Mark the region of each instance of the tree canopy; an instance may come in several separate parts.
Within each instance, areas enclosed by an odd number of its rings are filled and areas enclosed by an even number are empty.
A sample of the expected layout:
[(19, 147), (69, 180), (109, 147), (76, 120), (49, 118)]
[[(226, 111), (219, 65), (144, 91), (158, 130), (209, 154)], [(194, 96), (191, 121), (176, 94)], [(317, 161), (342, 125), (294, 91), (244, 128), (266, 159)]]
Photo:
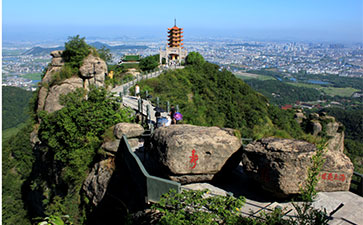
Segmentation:
[(106, 48), (108, 47), (103, 46), (99, 49), (97, 49), (97, 53), (98, 53), (100, 58), (104, 60), (106, 62), (110, 62), (112, 59), (112, 55), (110, 51), (110, 49)]
[(139, 64), (139, 68), (144, 71), (149, 71), (153, 70), (158, 67), (159, 63), (159, 54), (155, 55), (148, 56), (146, 57), (141, 59)]
[(29, 101), (32, 96), (32, 92), (24, 90), (20, 88), (16, 87), (11, 87), (3, 86), (2, 89), (2, 130), (14, 127), (21, 123), (24, 123), (29, 117)]
[(65, 62), (69, 64), (72, 68), (79, 68), (82, 64), (83, 59), (88, 56), (91, 52), (91, 46), (88, 45), (85, 41), (85, 37), (82, 38), (78, 35), (71, 37), (68, 38), (68, 42), (65, 43), (65, 49), (63, 52), (62, 57), (64, 58)]
[(186, 60), (186, 64), (189, 65), (202, 65), (205, 61), (203, 57), (200, 53), (196, 52), (191, 52), (187, 55)]

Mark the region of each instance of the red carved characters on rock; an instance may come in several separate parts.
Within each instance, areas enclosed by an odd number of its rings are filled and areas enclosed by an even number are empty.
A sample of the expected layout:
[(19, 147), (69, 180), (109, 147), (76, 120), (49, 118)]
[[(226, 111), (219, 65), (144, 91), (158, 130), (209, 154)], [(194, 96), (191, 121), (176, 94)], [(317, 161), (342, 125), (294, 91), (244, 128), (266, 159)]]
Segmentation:
[(330, 173), (323, 173), (321, 176), (321, 177), (323, 180), (332, 181), (339, 181), (343, 182), (347, 179), (346, 178), (344, 174)]
[(193, 169), (195, 168), (197, 164), (198, 156), (199, 155), (195, 154), (196, 152), (193, 148), (192, 152), (192, 156), (189, 156), (190, 160), (190, 163), (194, 165), (189, 168)]

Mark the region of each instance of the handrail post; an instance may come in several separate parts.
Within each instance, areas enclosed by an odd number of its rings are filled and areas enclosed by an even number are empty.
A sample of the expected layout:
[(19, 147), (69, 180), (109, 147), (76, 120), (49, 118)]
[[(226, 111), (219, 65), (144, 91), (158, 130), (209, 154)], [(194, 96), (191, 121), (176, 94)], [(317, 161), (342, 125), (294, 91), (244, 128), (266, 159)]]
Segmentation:
[(150, 109), (150, 105), (146, 105), (147, 113), (147, 118), (150, 124), (151, 120), (151, 116)]
[(141, 98), (139, 98), (138, 101), (138, 111), (141, 112)]
[(176, 111), (179, 112), (179, 105), (177, 103), (176, 107)]
[(124, 95), (128, 94), (127, 93), (127, 86), (124, 86), (123, 89)]
[(170, 110), (170, 103), (171, 102), (167, 101), (167, 112), (171, 111)]
[(141, 107), (141, 111), (140, 111), (142, 115), (143, 113), (143, 101), (140, 97)]

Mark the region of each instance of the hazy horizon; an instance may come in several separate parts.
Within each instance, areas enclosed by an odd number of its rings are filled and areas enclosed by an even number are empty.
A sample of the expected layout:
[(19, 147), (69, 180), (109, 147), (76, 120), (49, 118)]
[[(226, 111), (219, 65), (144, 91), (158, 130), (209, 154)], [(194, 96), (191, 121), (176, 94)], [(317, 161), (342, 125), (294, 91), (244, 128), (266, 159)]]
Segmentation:
[(186, 38), (213, 38), (217, 37), (232, 38), (238, 38), (246, 40), (278, 40), (359, 43), (363, 43), (363, 2), (359, 0), (353, 0), (345, 2), (337, 0), (308, 1), (299, 2), (283, 0), (269, 1), (265, 0), (255, 1), (242, 1), (232, 0), (227, 2), (213, 1), (199, 1), (167, 2), (158, 0), (154, 1), (140, 0), (136, 2), (127, 2), (107, 0), (100, 2), (91, 0), (87, 1), (75, 1), (65, 0), (57, 3), (41, 0), (29, 1), (19, 0), (3, 1), (3, 41), (16, 41), (65, 40), (70, 36), (78, 34), (85, 37), (114, 38), (124, 37), (135, 38), (166, 39), (166, 29), (174, 25), (174, 18), (177, 18), (177, 25), (184, 28)]

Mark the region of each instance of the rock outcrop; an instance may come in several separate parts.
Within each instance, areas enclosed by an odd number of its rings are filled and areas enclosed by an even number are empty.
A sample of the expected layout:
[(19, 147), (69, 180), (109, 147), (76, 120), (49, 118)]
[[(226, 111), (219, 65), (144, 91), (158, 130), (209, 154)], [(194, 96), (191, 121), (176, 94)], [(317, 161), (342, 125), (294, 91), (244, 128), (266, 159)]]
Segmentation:
[(149, 152), (151, 159), (155, 165), (161, 165), (161, 174), (175, 181), (186, 183), (206, 181), (213, 179), (216, 173), (227, 167), (229, 163), (233, 163), (237, 162), (236, 167), (241, 158), (241, 143), (240, 139), (234, 136), (232, 129), (223, 129), (216, 127), (204, 127), (189, 125), (172, 125), (174, 126), (164, 127), (156, 129), (149, 142), (145, 144), (146, 151)]
[(323, 136), (327, 138), (328, 140), (328, 147), (327, 145), (328, 150), (335, 151), (343, 152), (344, 150), (344, 132), (343, 125), (339, 122), (336, 121), (334, 117), (330, 116), (329, 116), (325, 113), (318, 114), (316, 113), (311, 113), (308, 120), (306, 120), (306, 127), (307, 131), (316, 136)]
[(107, 65), (101, 58), (90, 55), (84, 59), (83, 64), (80, 69), (80, 76), (76, 75), (72, 77), (56, 83), (57, 84), (53, 84), (53, 77), (55, 73), (60, 72), (64, 65), (64, 61), (62, 57), (62, 51), (51, 51), (52, 60), (42, 81), (38, 96), (38, 104), (37, 111), (44, 110), (51, 113), (60, 109), (63, 107), (59, 102), (60, 95), (64, 95), (69, 93), (79, 88), (84, 88), (88, 90), (90, 85), (100, 86), (104, 86), (105, 75), (107, 74)]
[(105, 77), (107, 74), (107, 65), (104, 60), (98, 57), (92, 56), (94, 55), (90, 55), (84, 59), (83, 64), (79, 69), (81, 76), (84, 80), (84, 84), (85, 88), (87, 88), (91, 85), (95, 85), (96, 87), (103, 86), (104, 86)]
[(300, 124), (302, 123), (305, 118), (306, 120), (306, 117), (301, 109), (298, 109), (298, 111), (297, 109), (294, 117), (296, 121)]
[(116, 138), (121, 139), (122, 137), (122, 135), (124, 135), (129, 139), (134, 138), (132, 137), (137, 137), (141, 136), (144, 132), (144, 128), (139, 124), (131, 123), (118, 123), (117, 125), (116, 123), (114, 130), (114, 134)]
[[(311, 165), (311, 157), (315, 154), (316, 148), (313, 144), (303, 141), (273, 138), (266, 138), (254, 142), (246, 146), (242, 158), (243, 166), (245, 173), (261, 184), (263, 188), (271, 192), (276, 196), (285, 197), (291, 194), (296, 194), (300, 192), (300, 187), (304, 182), (307, 176), (307, 170)], [(353, 166), (348, 157), (341, 152), (328, 150), (325, 154), (326, 160), (320, 174), (320, 179), (316, 189), (319, 191), (345, 191), (349, 190), (350, 183), (353, 172)]]
[(114, 157), (110, 157), (95, 164), (93, 168), (86, 179), (83, 184), (83, 189), (85, 192), (88, 198), (92, 201), (93, 205), (97, 206), (100, 203), (103, 198), (105, 194), (110, 180), (115, 168), (114, 159)]
[(96, 206), (100, 203), (104, 196), (107, 190), (108, 185), (115, 169), (115, 157), (118, 150), (119, 145), (122, 135), (126, 135), (130, 144), (131, 148), (134, 148), (138, 146), (140, 136), (144, 133), (144, 129), (140, 124), (124, 123), (119, 123), (114, 126), (114, 137), (110, 140), (103, 143), (101, 147), (105, 152), (105, 158), (99, 162), (94, 165), (91, 171), (88, 176), (84, 182), (82, 187), (85, 192), (87, 197), (91, 200), (93, 205)]

